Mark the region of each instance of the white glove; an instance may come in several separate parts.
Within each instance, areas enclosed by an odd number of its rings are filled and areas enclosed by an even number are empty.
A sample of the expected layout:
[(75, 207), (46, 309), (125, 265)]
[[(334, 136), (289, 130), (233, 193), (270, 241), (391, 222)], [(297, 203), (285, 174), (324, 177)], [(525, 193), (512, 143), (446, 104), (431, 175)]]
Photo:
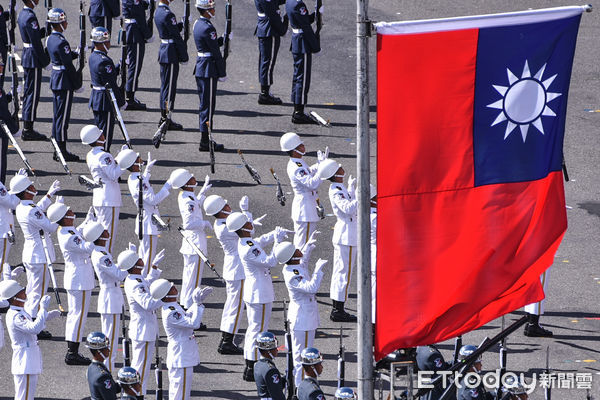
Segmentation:
[(218, 80), (219, 82), (223, 82), (227, 81), (228, 77), (227, 79), (227, 76), (223, 77), (219, 77)]
[(49, 305), (50, 301), (50, 296), (48, 295), (44, 295), (41, 299), (39, 304), (40, 310), (42, 313), (46, 311)]
[(258, 226), (262, 226), (262, 222), (264, 218), (265, 218), (267, 214), (265, 214), (260, 217), (253, 220), (253, 225)]
[(146, 43), (153, 43), (155, 40), (155, 36), (153, 35), (148, 39), (146, 39)]
[(9, 304), (8, 300), (0, 300), (0, 308), (6, 308), (10, 305)]
[(151, 154), (152, 153), (148, 152), (147, 157), (147, 164), (144, 171), (143, 176), (145, 177), (149, 177), (152, 168), (157, 161), (156, 159), (151, 159)]
[(276, 242), (280, 242), (287, 238), (288, 234), (295, 232), (278, 226), (275, 229), (275, 240)]
[(15, 268), (10, 272), (10, 279), (15, 280), (17, 280), (20, 275), (24, 272), (24, 267), (20, 266)]
[(127, 103), (126, 103), (121, 106), (119, 108), (120, 111), (124, 111), (126, 109)]
[(162, 249), (154, 258), (152, 261), (152, 266), (158, 266), (161, 261), (165, 258), (165, 249)]
[(96, 217), (95, 211), (93, 206), (91, 206), (88, 210), (88, 211), (85, 218), (86, 221), (96, 221), (97, 219), (97, 215)]
[(55, 309), (56, 310), (52, 310), (47, 313), (46, 322), (50, 321), (59, 317), (61, 314), (59, 310)]
[(16, 174), (16, 175), (20, 175), (27, 176), (28, 174), (27, 175), (27, 170), (24, 168), (20, 168)]
[(324, 6), (321, 6), (319, 9), (319, 13), (323, 14), (324, 12)]
[(121, 146), (121, 150), (119, 151), (123, 151), (129, 149), (129, 147), (125, 144)]
[(351, 174), (348, 179), (348, 191), (349, 193), (353, 193), (355, 190), (356, 178), (354, 178)]
[(249, 210), (249, 197), (246, 195), (245, 195), (240, 199), (239, 206), (241, 211), (244, 212)]
[(231, 41), (233, 37), (233, 32), (230, 32), (228, 36), (228, 39)]
[(198, 288), (193, 291), (192, 296), (193, 302), (197, 304), (202, 304), (205, 299), (213, 292), (213, 288), (211, 287)]
[(309, 245), (316, 245), (317, 241), (316, 237), (322, 232), (315, 230), (311, 235), (308, 240), (306, 244)]
[(132, 251), (137, 253), (137, 248), (135, 244), (134, 246), (134, 244), (130, 242), (128, 245), (128, 250)]
[(327, 159), (329, 154), (329, 149), (327, 145), (324, 152), (323, 152), (320, 150), (317, 151), (317, 158), (319, 163)]
[(83, 84), (79, 89), (74, 90), (75, 93), (82, 93), (84, 90)]
[(47, 193), (49, 195), (47, 196), (52, 196), (57, 193), (60, 189), (60, 182), (57, 180), (55, 180), (51, 185)]
[(322, 270), (324, 266), (328, 263), (328, 260), (318, 259), (316, 263), (315, 273), (317, 273)]
[(201, 196), (204, 196), (208, 190), (212, 187), (212, 184), (210, 184), (210, 179), (209, 175), (206, 175), (204, 183), (202, 187), (199, 192), (200, 197)]

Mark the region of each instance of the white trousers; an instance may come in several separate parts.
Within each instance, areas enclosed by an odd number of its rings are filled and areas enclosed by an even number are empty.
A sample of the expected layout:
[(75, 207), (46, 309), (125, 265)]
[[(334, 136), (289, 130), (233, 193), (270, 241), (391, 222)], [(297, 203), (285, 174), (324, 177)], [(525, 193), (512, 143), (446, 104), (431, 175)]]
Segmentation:
[(193, 367), (187, 367), (185, 368), (172, 368), (168, 370), (169, 384), (169, 400), (190, 400), (193, 376)]
[(251, 360), (255, 361), (258, 360), (258, 351), (255, 344), (255, 340), (259, 333), (263, 332), (268, 330), (272, 307), (272, 303), (249, 303), (245, 303), (247, 312), (248, 326), (245, 336), (244, 349), (244, 358), (247, 360)]
[(4, 346), (4, 328), (2, 322), (2, 318), (0, 315), (0, 351)]
[[(117, 352), (121, 325), (121, 314), (100, 314), (101, 318), (101, 325), (102, 333), (106, 335), (109, 340), (110, 346), (110, 352), (108, 357), (104, 362), (105, 366), (109, 369), (112, 375), (114, 368), (114, 363), (117, 356)], [(124, 349), (123, 352), (124, 355)]]
[(15, 388), (15, 400), (33, 400), (35, 395), (39, 374), (28, 374), (26, 375), (13, 375), (14, 382)]
[(294, 221), (294, 238), (293, 243), (296, 248), (302, 248), (309, 238), (311, 234), (315, 231), (317, 226), (317, 222), (304, 222)]
[(0, 281), (7, 279), (10, 279), (11, 268), (8, 262), (8, 258), (12, 244), (8, 240), (8, 238), (0, 239)]
[(204, 263), (200, 261), (199, 255), (183, 255), (183, 256), (184, 261), (182, 281), (180, 300), (182, 306), (188, 309), (192, 304), (192, 294), (195, 288), (201, 285)]
[(236, 334), (239, 328), (239, 321), (244, 309), (243, 294), (243, 288), (244, 280), (235, 280), (231, 281), (226, 281), (226, 300), (224, 304), (220, 327), (220, 330), (227, 333)]
[(65, 328), (65, 340), (72, 342), (81, 342), (85, 334), (85, 326), (87, 318), (91, 296), (91, 290), (67, 290), (68, 311)]
[[(544, 312), (544, 308), (545, 298), (538, 302), (529, 304), (524, 307), (524, 311), (530, 314), (541, 316)], [(547, 269), (540, 277), (541, 282), (545, 293), (546, 291), (546, 283), (548, 279), (549, 269)]]
[(294, 369), (295, 387), (297, 388), (302, 381), (305, 377), (301, 362), (301, 354), (302, 350), (308, 347), (313, 347), (316, 330), (304, 331), (292, 330), (292, 351), (294, 362)]
[(144, 268), (142, 272), (142, 276), (146, 277), (152, 265), (152, 261), (157, 252), (158, 239), (158, 235), (143, 235), (143, 238), (140, 242), (138, 250), (139, 257), (143, 260), (144, 264)]
[(153, 378), (151, 378), (150, 369), (155, 349), (155, 341), (143, 341), (131, 340), (132, 344), (132, 361), (131, 366), (140, 374), (141, 380), (142, 391), (141, 395), (145, 396), (147, 388), (147, 382)]
[(107, 245), (108, 253), (112, 254), (113, 250), (113, 243), (116, 243), (115, 238), (117, 231), (119, 219), (119, 215), (120, 207), (113, 207), (104, 206), (100, 207), (94, 207), (98, 222), (100, 222), (109, 233), (110, 237)]
[(31, 317), (35, 319), (39, 310), (39, 304), (41, 297), (47, 294), (48, 287), (50, 280), (50, 275), (46, 264), (34, 264), (24, 263), (27, 279), (26, 291), (27, 297), (25, 305), (25, 309)]
[(341, 302), (346, 302), (348, 295), (348, 290), (350, 283), (350, 279), (355, 269), (357, 255), (355, 246), (350, 246), (334, 244), (334, 260), (330, 289), (330, 299)]
[(377, 270), (376, 263), (376, 246), (371, 245), (371, 281), (372, 303), (372, 323), (374, 324), (376, 320), (376, 268)]

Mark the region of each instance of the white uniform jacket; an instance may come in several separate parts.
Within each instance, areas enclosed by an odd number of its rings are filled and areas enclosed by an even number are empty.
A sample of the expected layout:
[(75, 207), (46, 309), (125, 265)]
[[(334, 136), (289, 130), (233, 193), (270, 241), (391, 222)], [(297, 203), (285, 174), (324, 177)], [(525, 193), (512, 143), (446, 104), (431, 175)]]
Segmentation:
[(95, 285), (93, 268), (90, 257), (95, 245), (85, 241), (78, 229), (73, 226), (67, 227), (60, 227), (57, 232), (58, 241), (63, 257), (65, 263), (64, 282), (64, 288), (68, 290), (89, 290), (93, 289)]
[(371, 258), (372, 270), (374, 270), (376, 264), (377, 238), (377, 208), (371, 207), (370, 217), (371, 229), (371, 237), (370, 241), (371, 247)]
[(120, 270), (114, 262), (111, 255), (106, 251), (105, 247), (95, 246), (91, 256), (92, 264), (98, 278), (100, 289), (98, 297), (97, 312), (103, 314), (120, 314), (123, 310), (124, 300), (120, 284), (128, 275), (127, 271)]
[(104, 151), (101, 145), (93, 148), (86, 154), (86, 161), (93, 180), (97, 183), (102, 183), (101, 187), (93, 189), (93, 206), (98, 207), (108, 206), (109, 207), (121, 207), (121, 194), (119, 186), (118, 179), (124, 171), (118, 165), (111, 154)]
[(13, 356), (12, 357), (11, 371), (13, 375), (38, 374), (42, 374), (42, 355), (41, 350), (38, 345), (37, 336), (45, 327), (47, 312), (43, 313), (40, 312), (35, 320), (21, 307), (14, 306), (10, 306), (6, 316), (7, 329), (12, 343)]
[(162, 309), (162, 316), (163, 326), (168, 339), (167, 368), (183, 368), (196, 366), (200, 361), (199, 350), (194, 335), (194, 329), (199, 329), (205, 307), (203, 305), (193, 304), (187, 312), (176, 302), (164, 303)]
[(337, 218), (331, 243), (343, 245), (352, 246), (357, 246), (357, 209), (358, 203), (357, 199), (352, 199), (345, 186), (341, 183), (333, 183), (329, 186), (329, 197), (334, 214)]
[(14, 234), (14, 221), (13, 212), (21, 200), (14, 194), (9, 194), (5, 186), (0, 182), (0, 239), (7, 238), (11, 229)]
[(42, 200), (39, 201), (37, 205), (30, 200), (21, 201), (16, 208), (16, 218), (20, 225), (25, 239), (22, 255), (22, 262), (32, 264), (43, 264), (47, 263), (43, 245), (40, 235), (40, 230), (44, 230), (46, 244), (51, 262), (55, 262), (55, 253), (50, 234), (58, 228), (57, 224), (51, 223), (44, 213), (52, 201), (47, 196), (43, 196)]
[(227, 281), (241, 280), (245, 279), (244, 267), (241, 262), (238, 252), (238, 248), (239, 236), (234, 232), (229, 231), (226, 226), (226, 219), (217, 219), (214, 223), (214, 232), (224, 252), (223, 267), (223, 279)]
[[(143, 206), (143, 231), (144, 235), (157, 235), (159, 231), (155, 222), (153, 222), (152, 215), (156, 214), (160, 218), (160, 214), (158, 208), (159, 203), (161, 202), (169, 195), (170, 185), (165, 183), (158, 193), (155, 193), (149, 181), (150, 176), (142, 174)], [(138, 207), (139, 187), (139, 172), (130, 173), (128, 180), (128, 187), (137, 210)], [(138, 230), (139, 226), (139, 213), (136, 217), (135, 228), (135, 233), (139, 234)]]
[[(206, 238), (205, 229), (210, 228), (210, 223), (204, 220), (202, 210), (202, 206), (205, 196), (201, 196), (197, 198), (194, 192), (186, 191), (180, 191), (178, 198), (178, 204), (182, 219), (182, 228), (186, 231), (182, 232), (197, 246), (201, 249), (206, 249)], [(196, 253), (186, 240), (182, 238), (182, 244), (180, 248), (180, 254), (195, 255)]]
[(129, 274), (125, 280), (124, 287), (130, 311), (129, 337), (134, 340), (141, 341), (152, 341), (156, 340), (158, 333), (158, 323), (156, 315), (156, 310), (162, 306), (162, 301), (156, 300), (150, 295), (149, 284), (160, 276), (161, 271), (157, 269), (151, 268), (146, 280), (140, 275), (135, 275)]
[(277, 265), (277, 261), (273, 253), (269, 254), (261, 247), (266, 245), (274, 240), (274, 233), (270, 233), (255, 239), (247, 237), (238, 239), (238, 253), (244, 268), (245, 278), (243, 292), (243, 300), (248, 303), (260, 304), (269, 303), (274, 301), (274, 292), (270, 270)]
[(320, 220), (317, 211), (318, 187), (321, 183), (321, 179), (317, 174), (317, 164), (310, 166), (302, 159), (294, 158), (290, 158), (287, 167), (287, 173), (294, 193), (294, 197), (292, 203), (292, 212), (291, 217), (293, 221), (300, 222), (314, 222)]

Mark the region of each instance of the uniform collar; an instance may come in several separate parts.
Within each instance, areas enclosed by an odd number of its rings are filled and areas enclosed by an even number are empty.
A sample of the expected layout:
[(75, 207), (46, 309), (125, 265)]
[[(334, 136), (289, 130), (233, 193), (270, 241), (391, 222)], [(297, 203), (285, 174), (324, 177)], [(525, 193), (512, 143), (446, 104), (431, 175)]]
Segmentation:
[(23, 200), (22, 199), (21, 204), (26, 205), (34, 204), (33, 200)]
[(54, 31), (54, 29), (51, 33), (51, 34), (55, 34), (60, 36), (64, 38), (64, 34), (63, 36), (62, 32)]
[(305, 161), (301, 158), (290, 157), (290, 161), (291, 160), (295, 162), (303, 162)]
[(344, 184), (339, 182), (332, 182), (331, 185), (331, 187), (338, 187), (345, 188)]
[(23, 10), (28, 10), (33, 11), (33, 9), (29, 7), (24, 5), (23, 8)]
[(97, 49), (94, 49), (93, 52), (102, 53), (100, 54), (107, 55), (107, 52)]
[(24, 309), (24, 307), (22, 306), (10, 305), (10, 309), (18, 311), (23, 311)]
[(163, 3), (159, 3), (158, 6), (159, 7), (163, 7), (170, 11), (170, 10), (169, 6)]
[(105, 152), (104, 149), (102, 145), (97, 145), (99, 146), (95, 146), (89, 151), (95, 153), (101, 152)]
[(101, 246), (97, 245), (94, 244), (94, 251), (102, 252), (106, 250), (106, 247), (105, 246)]

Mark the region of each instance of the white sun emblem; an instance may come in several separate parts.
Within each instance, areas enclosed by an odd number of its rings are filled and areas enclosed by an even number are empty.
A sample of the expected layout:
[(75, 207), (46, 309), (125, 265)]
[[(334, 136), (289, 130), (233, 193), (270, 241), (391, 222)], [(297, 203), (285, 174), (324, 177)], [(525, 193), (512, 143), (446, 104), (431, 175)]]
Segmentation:
[(487, 107), (502, 110), (490, 126), (494, 126), (506, 120), (507, 122), (504, 138), (505, 140), (518, 125), (524, 143), (526, 139), (529, 126), (533, 125), (543, 135), (544, 131), (541, 116), (556, 117), (556, 113), (548, 107), (548, 103), (562, 94), (547, 91), (558, 74), (541, 81), (546, 65), (545, 63), (532, 78), (527, 61), (525, 61), (523, 72), (520, 79), (507, 68), (509, 86), (492, 85), (503, 98), (487, 106)]

